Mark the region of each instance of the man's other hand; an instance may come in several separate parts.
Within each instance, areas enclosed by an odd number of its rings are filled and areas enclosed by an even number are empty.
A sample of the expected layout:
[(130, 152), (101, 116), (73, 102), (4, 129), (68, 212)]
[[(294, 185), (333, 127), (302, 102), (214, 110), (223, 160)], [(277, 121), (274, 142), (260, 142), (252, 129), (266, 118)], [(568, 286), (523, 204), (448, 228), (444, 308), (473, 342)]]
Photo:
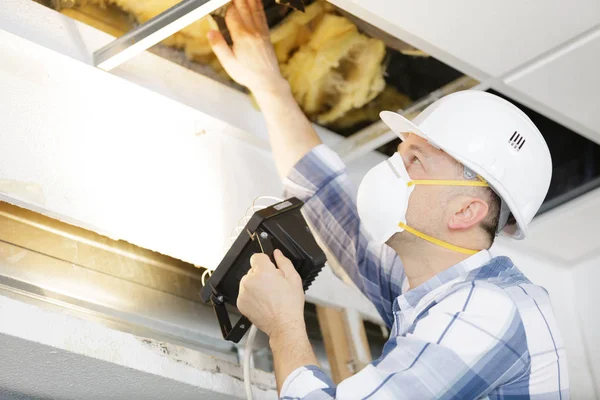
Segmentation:
[(279, 250), (275, 250), (274, 257), (278, 267), (277, 269), (266, 254), (254, 254), (251, 259), (251, 270), (240, 280), (240, 289), (237, 304), (239, 311), (271, 338), (296, 330), (304, 330), (304, 304), (305, 300), (302, 281), (290, 260), (285, 257)]
[(223, 36), (219, 31), (213, 30), (208, 33), (208, 39), (215, 54), (230, 77), (240, 84), (247, 87), (253, 92), (269, 92), (276, 91), (287, 86), (287, 81), (282, 77), (273, 46), (270, 40), (270, 36), (263, 5), (261, 0), (233, 0), (227, 11), (225, 20), (233, 42), (233, 48), (229, 47)]

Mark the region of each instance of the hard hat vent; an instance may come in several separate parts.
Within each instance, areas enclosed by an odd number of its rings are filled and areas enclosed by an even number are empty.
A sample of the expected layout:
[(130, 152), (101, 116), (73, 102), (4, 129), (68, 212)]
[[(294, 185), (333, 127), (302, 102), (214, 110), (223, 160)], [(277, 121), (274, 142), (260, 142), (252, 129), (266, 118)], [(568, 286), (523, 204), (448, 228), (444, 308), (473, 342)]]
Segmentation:
[(526, 141), (524, 137), (520, 135), (517, 131), (515, 131), (509, 140), (509, 143), (515, 151), (520, 151), (524, 145)]

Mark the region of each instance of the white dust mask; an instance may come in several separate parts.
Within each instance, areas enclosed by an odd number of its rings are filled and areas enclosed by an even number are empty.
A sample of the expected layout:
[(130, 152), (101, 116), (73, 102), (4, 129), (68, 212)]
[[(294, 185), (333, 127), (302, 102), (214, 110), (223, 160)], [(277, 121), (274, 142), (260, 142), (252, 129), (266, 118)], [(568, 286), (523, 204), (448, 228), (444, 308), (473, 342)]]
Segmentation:
[(396, 152), (393, 156), (373, 167), (364, 177), (358, 189), (357, 206), (359, 216), (367, 231), (377, 243), (384, 244), (394, 233), (402, 232), (403, 228), (399, 226), (399, 222), (406, 223), (406, 216), (410, 194), (414, 189), (414, 185), (408, 185), (411, 181), (400, 154)]
[(474, 254), (478, 251), (456, 246), (427, 235), (412, 228), (406, 224), (406, 216), (410, 197), (416, 185), (472, 186), (488, 187), (487, 183), (480, 178), (476, 180), (412, 180), (407, 171), (400, 153), (395, 153), (393, 156), (372, 168), (364, 177), (358, 189), (357, 206), (359, 216), (364, 227), (376, 243), (383, 244), (396, 233), (406, 231), (425, 240), (448, 249), (466, 254)]

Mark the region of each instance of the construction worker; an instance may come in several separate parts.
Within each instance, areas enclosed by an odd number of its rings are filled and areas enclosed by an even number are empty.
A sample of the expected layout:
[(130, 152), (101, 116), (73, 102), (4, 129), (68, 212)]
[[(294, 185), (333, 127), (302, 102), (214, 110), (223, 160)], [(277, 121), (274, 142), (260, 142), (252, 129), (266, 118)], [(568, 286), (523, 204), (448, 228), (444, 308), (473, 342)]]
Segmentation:
[(380, 114), (383, 120), (402, 140), (397, 153), (368, 172), (359, 186), (357, 200), (342, 162), (321, 140), (297, 104), (285, 79), (280, 75), (261, 0), (234, 0), (225, 17), (234, 44), (231, 49), (218, 31), (209, 32), (209, 40), (223, 67), (233, 79), (251, 90), (266, 118), (275, 162), (286, 188), (286, 195), (298, 197), (305, 202), (304, 211), (327, 246), (361, 291), (373, 302), (391, 333), (380, 358), (336, 386), (319, 367), (307, 336), (303, 314), (305, 300), (301, 280), (289, 260), (276, 250), (274, 256), (278, 269), (266, 255), (253, 255), (250, 272), (241, 280), (238, 309), (270, 337), (278, 388), (281, 398), (340, 399), (370, 398), (379, 399), (569, 398), (565, 351), (546, 290), (530, 282), (507, 257), (492, 257), (488, 250), (499, 232), (521, 239), (546, 196), (551, 176), (551, 156), (542, 135), (524, 113), (504, 99), (483, 92), (465, 91), (449, 95), (429, 107), (412, 122), (390, 111)]

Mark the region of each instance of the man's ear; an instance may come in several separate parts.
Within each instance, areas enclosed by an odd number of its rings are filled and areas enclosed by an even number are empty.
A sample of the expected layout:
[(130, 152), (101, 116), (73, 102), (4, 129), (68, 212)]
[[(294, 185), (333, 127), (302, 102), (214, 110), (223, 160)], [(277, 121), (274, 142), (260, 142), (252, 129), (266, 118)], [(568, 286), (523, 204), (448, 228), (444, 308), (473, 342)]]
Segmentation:
[(483, 200), (478, 198), (465, 196), (460, 199), (458, 204), (459, 208), (457, 212), (453, 214), (448, 222), (448, 228), (451, 230), (466, 230), (478, 225), (484, 220), (488, 213), (489, 207), (487, 203)]

